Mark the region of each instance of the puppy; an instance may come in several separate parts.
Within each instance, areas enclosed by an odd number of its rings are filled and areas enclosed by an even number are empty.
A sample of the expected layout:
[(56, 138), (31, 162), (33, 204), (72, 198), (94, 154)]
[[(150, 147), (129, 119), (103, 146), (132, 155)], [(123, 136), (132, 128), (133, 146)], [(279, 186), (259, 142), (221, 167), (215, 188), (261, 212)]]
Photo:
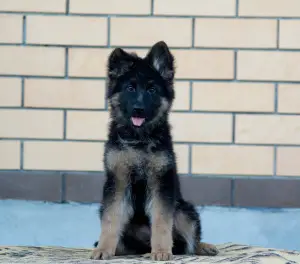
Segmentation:
[(171, 260), (174, 254), (216, 255), (218, 251), (215, 246), (209, 244), (201, 243), (201, 225), (198, 213), (192, 204), (184, 200), (181, 193), (174, 150), (168, 117), (175, 95), (173, 85), (175, 71), (174, 66), (174, 58), (165, 42), (161, 41), (153, 46), (144, 58), (126, 52), (118, 47), (110, 55), (108, 61), (108, 85), (107, 96), (109, 103), (111, 120), (109, 126), (108, 140), (105, 145), (104, 163), (106, 175), (106, 180), (103, 190), (103, 199), (100, 214), (102, 228), (99, 241), (95, 243), (96, 248), (92, 252), (91, 259), (108, 259), (114, 255), (141, 254), (151, 253), (152, 260)]

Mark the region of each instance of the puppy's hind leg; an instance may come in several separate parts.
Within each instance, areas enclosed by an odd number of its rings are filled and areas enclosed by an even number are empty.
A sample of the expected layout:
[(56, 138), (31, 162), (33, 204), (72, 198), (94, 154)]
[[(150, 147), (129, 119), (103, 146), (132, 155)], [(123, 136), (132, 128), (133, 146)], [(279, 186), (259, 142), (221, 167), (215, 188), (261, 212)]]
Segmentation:
[[(176, 209), (175, 217), (174, 222), (174, 234), (177, 234), (175, 241), (173, 251), (177, 254), (192, 254), (210, 256), (214, 256), (218, 254), (218, 249), (214, 245), (200, 242), (201, 238), (201, 223), (197, 212), (193, 205), (186, 201), (180, 200)], [(181, 243), (183, 239), (184, 243)]]
[(214, 245), (202, 242), (199, 242), (197, 245), (195, 252), (196, 255), (211, 256), (215, 256), (219, 253), (218, 249)]

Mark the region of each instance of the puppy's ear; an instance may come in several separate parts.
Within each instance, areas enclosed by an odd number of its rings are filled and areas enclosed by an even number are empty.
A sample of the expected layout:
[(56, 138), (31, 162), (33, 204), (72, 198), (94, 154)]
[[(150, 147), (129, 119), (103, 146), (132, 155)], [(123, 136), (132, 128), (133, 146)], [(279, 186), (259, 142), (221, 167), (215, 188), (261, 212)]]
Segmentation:
[(172, 54), (171, 54), (167, 45), (164, 41), (159, 41), (161, 42), (158, 42), (154, 45), (152, 47), (148, 53), (145, 58), (152, 67), (159, 72), (163, 79), (167, 81), (172, 81), (174, 77), (175, 71), (174, 62), (174, 58)]
[(120, 48), (115, 48), (109, 56), (108, 61), (108, 75), (109, 77), (114, 79), (119, 77), (129, 70), (130, 68), (133, 64), (133, 56), (122, 49)]

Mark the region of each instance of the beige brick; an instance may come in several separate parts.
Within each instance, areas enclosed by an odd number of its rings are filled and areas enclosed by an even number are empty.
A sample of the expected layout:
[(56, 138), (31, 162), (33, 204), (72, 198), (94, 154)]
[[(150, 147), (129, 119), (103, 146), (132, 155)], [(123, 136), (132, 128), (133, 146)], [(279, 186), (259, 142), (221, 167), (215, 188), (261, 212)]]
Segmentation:
[(108, 127), (109, 115), (107, 111), (103, 112), (77, 111), (68, 111), (67, 116), (67, 139), (78, 139), (101, 140), (107, 140)]
[(237, 112), (241, 111), (250, 112), (256, 112), (260, 111), (265, 112), (270, 112), (274, 111), (274, 85), (272, 84), (243, 83), (230, 82), (223, 83), (209, 82), (205, 83), (193, 83), (193, 98), (192, 105), (194, 110), (217, 111), (230, 111)]
[(255, 16), (276, 17), (300, 17), (300, 2), (297, 0), (239, 0), (239, 16)]
[(25, 0), (27, 1), (21, 0), (1, 0), (0, 3), (0, 10), (3, 11), (25, 12), (45, 12), (64, 13), (66, 10), (66, 0), (50, 0), (52, 1), (46, 0)]
[(182, 144), (174, 144), (174, 149), (176, 157), (177, 163), (177, 171), (178, 173), (187, 174), (189, 171), (189, 149), (188, 145)]
[(8, 169), (6, 170), (13, 169), (20, 169), (20, 142), (16, 141), (0, 141), (0, 169)]
[(89, 49), (73, 48), (69, 50), (69, 76), (92, 77), (102, 77), (106, 76), (106, 72), (107, 60), (109, 55), (112, 50), (110, 49)]
[(178, 81), (174, 83), (175, 95), (175, 101), (174, 99), (172, 110), (189, 110), (190, 104), (190, 86), (189, 82), (186, 82)]
[(234, 55), (233, 51), (215, 50), (172, 50), (176, 60), (176, 64), (177, 68), (176, 73), (176, 78), (191, 79), (233, 79), (234, 75)]
[(132, 18), (116, 17), (111, 19), (111, 45), (120, 46), (152, 46), (156, 41), (164, 40), (170, 47), (175, 46), (190, 47), (192, 43), (192, 20), (184, 18), (155, 18), (151, 17), (145, 18), (140, 17)]
[(256, 48), (260, 47), (263, 48), (276, 48), (277, 22), (274, 20), (252, 19), (226, 19), (218, 18), (216, 19), (196, 19), (195, 26), (195, 46), (208, 47), (212, 47), (247, 48), (251, 47)]
[(300, 80), (300, 66), (299, 62), (300, 58), (300, 53), (290, 52), (266, 51), (238, 51), (237, 75), (237, 79), (248, 80), (285, 81), (295, 81)]
[(236, 115), (236, 142), (239, 143), (276, 144), (300, 144), (300, 116), (269, 115)]
[(231, 16), (235, 15), (235, 10), (236, 0), (184, 0), (186, 1), (178, 0), (154, 0), (154, 14), (167, 15), (186, 15), (190, 16), (194, 15), (195, 16), (199, 15), (212, 16)]
[(229, 175), (233, 174), (238, 175), (273, 175), (273, 147), (245, 146), (236, 146), (232, 145), (228, 146), (205, 146), (193, 146), (192, 151), (192, 173), (199, 174), (222, 174)]
[(2, 109), (0, 112), (0, 137), (11, 138), (63, 138), (63, 115), (62, 111), (33, 110), (16, 110), (12, 109), (10, 110)]
[(292, 20), (281, 20), (280, 22), (279, 47), (281, 48), (292, 49), (296, 49), (300, 48), (300, 21)]
[(172, 113), (170, 116), (170, 121), (172, 125), (172, 133), (175, 141), (182, 142), (231, 142), (232, 128), (232, 119), (231, 115), (221, 114), (207, 114), (185, 113)]
[(13, 78), (0, 78), (0, 106), (4, 107), (15, 106), (21, 106), (21, 79)]
[(18, 46), (0, 46), (0, 74), (33, 75), (64, 76), (65, 61), (64, 56), (65, 53), (63, 48), (32, 47)]
[(300, 103), (299, 105), (300, 99), (300, 85), (296, 84), (280, 84), (278, 87), (278, 111), (284, 113), (300, 113)]
[(27, 43), (50, 44), (75, 45), (107, 45), (107, 18), (93, 17), (61, 16), (27, 16)]
[[(96, 49), (94, 48), (70, 48), (69, 51), (69, 76), (92, 77), (106, 77), (106, 72), (107, 62), (109, 54), (111, 53), (113, 49), (103, 48)], [(144, 49), (139, 50), (131, 49), (126, 48), (125, 51), (131, 52), (135, 52), (141, 56), (145, 56), (148, 50)]]
[(292, 147), (278, 147), (277, 152), (277, 175), (280, 176), (300, 176), (300, 164), (299, 160), (300, 154), (300, 148)]
[(52, 141), (44, 142), (37, 142), (34, 141), (30, 142), (24, 142), (24, 169), (37, 170), (65, 170), (88, 171), (98, 171), (103, 170), (103, 143), (81, 142), (50, 142)]
[(74, 80), (66, 79), (62, 80), (54, 79), (26, 79), (25, 82), (24, 105), (27, 107), (59, 108), (74, 108), (97, 109), (105, 107), (105, 82), (101, 80)]
[(70, 13), (77, 13), (100, 14), (150, 14), (151, 10), (151, 0), (112, 0), (108, 1), (104, 0), (70, 0)]
[(22, 41), (22, 29), (23, 25), (22, 16), (16, 15), (14, 15), (0, 14), (0, 43), (21, 43)]

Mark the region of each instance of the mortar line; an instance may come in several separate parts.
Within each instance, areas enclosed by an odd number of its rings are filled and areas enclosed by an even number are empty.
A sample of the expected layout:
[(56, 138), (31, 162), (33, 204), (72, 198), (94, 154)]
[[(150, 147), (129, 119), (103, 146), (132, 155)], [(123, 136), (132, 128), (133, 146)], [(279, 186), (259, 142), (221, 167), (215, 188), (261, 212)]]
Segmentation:
[(110, 44), (111, 40), (110, 42), (111, 36), (111, 18), (109, 15), (107, 18), (107, 46), (110, 47), (112, 46)]
[(236, 144), (235, 143), (236, 134), (235, 136), (236, 125), (236, 114), (233, 114), (232, 117), (232, 144)]
[[(261, 143), (257, 144), (253, 143), (242, 143), (222, 142), (208, 142), (188, 141), (190, 142), (184, 141), (174, 141), (175, 146), (176, 145), (183, 145), (181, 144), (187, 145), (191, 144), (197, 146), (238, 146), (259, 147), (266, 147), (271, 148), (275, 146), (279, 147), (300, 148), (300, 144), (268, 144)], [(69, 138), (65, 139), (61, 138), (38, 138), (16, 137), (1, 137), (0, 141), (1, 140), (10, 141), (14, 141), (18, 140), (21, 141), (23, 140), (27, 142), (71, 142), (92, 143), (105, 143), (106, 141), (106, 136), (98, 139), (91, 139), (87, 138), (83, 139)]]
[(238, 58), (238, 53), (237, 55), (238, 52), (236, 48), (234, 51), (234, 76), (233, 80), (236, 81), (237, 79), (237, 61), (238, 63), (237, 59), (238, 60), (237, 56)]
[[(120, 47), (124, 49), (132, 49), (137, 51), (144, 50), (148, 50), (152, 46), (143, 46), (121, 45), (110, 45), (109, 47), (106, 45), (77, 45), (55, 44), (47, 44), (31, 43), (27, 43), (26, 46), (31, 47), (58, 48), (91, 49), (97, 49), (97, 50), (101, 49), (116, 48)], [(260, 52), (272, 52), (276, 51), (281, 53), (299, 53), (299, 49), (295, 48), (283, 48), (277, 49), (277, 47), (268, 48), (252, 47), (241, 48), (229, 47), (220, 47), (214, 46), (208, 47), (200, 46), (196, 46), (192, 49), (196, 50), (211, 51), (211, 50), (216, 51), (233, 51), (231, 52), (237, 51)], [(192, 48), (188, 46), (185, 47), (183, 46), (170, 46), (170, 50), (188, 50)], [(0, 43), (0, 46), (11, 46), (18, 47), (24, 45), (21, 43)], [(259, 81), (264, 81), (263, 79)], [(220, 79), (215, 79), (218, 80)]]
[(70, 7), (70, 0), (66, 0), (66, 14), (69, 15)]
[(276, 31), (277, 29), (277, 34), (276, 45), (277, 49), (279, 49), (280, 41), (280, 21), (281, 20), (277, 19), (277, 27)]
[(193, 110), (192, 111), (193, 107), (193, 99), (192, 101), (193, 95), (193, 83), (194, 82), (190, 81), (189, 90), (189, 98), (190, 96), (189, 101), (189, 112), (192, 112)]
[[(276, 113), (273, 111), (275, 110), (266, 112), (267, 111), (259, 112), (251, 112), (247, 111), (239, 112), (232, 112), (234, 111), (228, 112), (217, 111), (205, 110), (194, 110), (190, 111), (189, 109), (185, 110), (179, 110), (173, 109), (175, 110), (171, 110), (171, 114), (182, 113), (182, 114), (199, 115), (219, 115), (228, 116), (233, 114), (238, 115), (249, 115), (256, 116), (273, 115), (275, 114), (279, 116), (292, 116), (296, 117), (299, 116), (299, 113), (282, 113), (280, 112)], [(105, 104), (103, 107), (95, 108), (76, 108), (68, 107), (64, 108), (60, 107), (43, 107), (23, 106), (25, 107), (17, 106), (0, 106), (0, 110), (20, 110), (24, 108), (29, 111), (41, 110), (48, 111), (66, 111), (64, 110), (72, 111), (93, 112), (107, 112), (108, 109), (104, 107), (107, 103), (106, 98), (105, 100)]]
[(26, 21), (26, 17), (24, 14), (22, 24), (22, 45), (25, 45), (26, 43), (26, 25), (27, 25)]
[(275, 83), (275, 87), (274, 90), (275, 88), (274, 95), (274, 110), (275, 114), (278, 114), (278, 83)]
[(66, 48), (65, 51), (65, 72), (64, 76), (67, 80), (68, 76), (69, 68), (68, 62), (69, 60), (69, 48)]
[(239, 0), (236, 0), (236, 9), (235, 16), (236, 18), (239, 17)]
[(26, 78), (22, 77), (21, 82), (21, 108), (24, 108), (24, 103), (25, 97), (24, 99), (25, 95), (25, 79)]
[(195, 18), (192, 18), (192, 48), (196, 47), (195, 46)]
[(154, 14), (154, 0), (151, 0), (151, 13), (150, 13), (152, 17)]
[[(237, 180), (238, 179), (245, 180), (249, 179), (254, 180), (271, 180), (269, 179), (276, 180), (284, 180), (288, 181), (290, 180), (294, 181), (295, 180), (300, 181), (300, 176), (288, 175), (272, 176), (274, 175), (266, 175), (256, 174), (258, 175), (250, 174), (241, 175), (239, 174), (210, 174), (198, 173), (194, 173), (193, 172), (192, 177), (199, 178), (204, 178), (209, 179), (213, 178), (220, 179), (233, 179)], [(27, 169), (23, 169), (22, 172), (25, 172), (35, 174), (35, 173), (39, 174), (44, 173), (48, 175), (50, 173), (61, 173), (80, 174), (84, 173), (90, 175), (99, 174), (99, 173), (103, 174), (105, 172), (102, 170), (65, 170), (57, 170), (53, 169), (51, 170), (47, 170), (39, 169), (41, 170)], [(20, 169), (0, 169), (0, 172), (20, 172)], [(186, 177), (187, 173), (178, 173), (179, 177), (180, 176)]]
[[(193, 17), (198, 18), (205, 18), (212, 19), (210, 18), (225, 19), (230, 19), (235, 18), (243, 20), (246, 19), (253, 19), (274, 20), (278, 19), (283, 20), (299, 20), (299, 17), (295, 16), (288, 17), (268, 16), (246, 16), (244, 15), (240, 16), (236, 16), (236, 14), (232, 15), (193, 15)], [(35, 15), (40, 16), (38, 15), (51, 16), (65, 16), (67, 12), (59, 12), (55, 13), (51, 12), (35, 12), (13, 11), (0, 11), (0, 14), (10, 14)], [(106, 17), (112, 13), (105, 13), (101, 14), (93, 13), (71, 13), (68, 15), (73, 16), (96, 17)], [(118, 13), (120, 14), (114, 14), (114, 16), (119, 17), (132, 17), (130, 18), (139, 17), (152, 17), (152, 15), (150, 14), (124, 14)], [(191, 16), (189, 15), (175, 15), (177, 14), (170, 15), (166, 15), (156, 14), (155, 17), (166, 18), (191, 18)]]
[[(300, 84), (300, 78), (299, 81), (276, 80), (244, 80), (222, 79), (212, 79), (206, 78), (208, 79), (181, 78), (177, 78), (173, 81), (175, 82), (180, 81), (184, 82), (203, 83), (211, 82), (220, 83), (230, 83), (234, 82), (241, 83), (245, 83), (266, 84), (274, 84), (274, 82), (278, 83), (279, 84)], [(15, 77), (21, 78), (23, 77), (27, 79), (57, 79), (57, 80), (66, 78), (65, 77), (63, 73), (63, 75), (52, 76), (44, 75), (33, 75), (11, 74), (1, 74), (0, 72), (0, 77), (11, 78), (17, 78)], [(100, 81), (106, 80), (106, 76), (96, 76), (92, 77), (86, 76), (70, 76), (67, 78), (75, 80), (92, 80), (96, 81), (97, 80), (102, 80)], [(264, 112), (257, 112), (245, 111), (248, 113), (267, 113), (266, 111)], [(210, 112), (208, 111), (202, 111), (205, 112)], [(293, 114), (291, 113), (286, 113), (289, 114)], [(213, 112), (217, 112), (219, 111), (215, 111)]]
[(63, 119), (63, 140), (66, 140), (67, 126), (67, 111), (65, 110), (64, 109), (63, 116), (64, 114)]

